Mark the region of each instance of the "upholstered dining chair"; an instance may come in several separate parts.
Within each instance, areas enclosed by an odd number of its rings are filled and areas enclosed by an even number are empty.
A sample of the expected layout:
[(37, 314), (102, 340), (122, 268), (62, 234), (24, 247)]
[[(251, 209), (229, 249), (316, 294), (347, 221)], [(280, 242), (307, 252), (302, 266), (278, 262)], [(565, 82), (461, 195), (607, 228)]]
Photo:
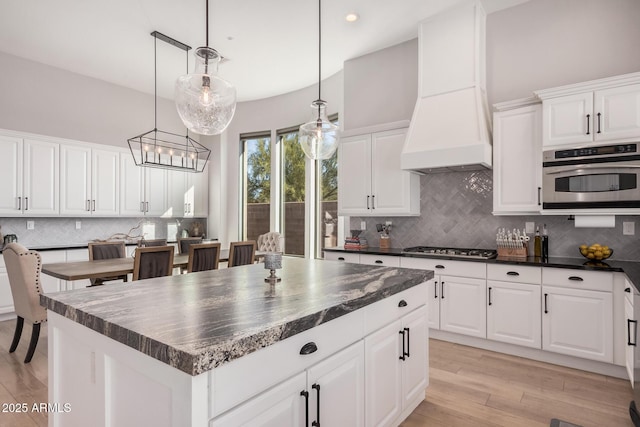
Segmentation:
[(13, 353), (19, 344), (25, 319), (32, 327), (31, 339), (24, 363), (29, 363), (33, 357), (39, 338), (41, 324), (46, 321), (47, 317), (46, 309), (40, 305), (39, 297), (42, 292), (40, 277), (42, 265), (40, 253), (32, 251), (17, 243), (9, 243), (2, 249), (13, 298), (17, 321), (13, 339), (9, 352)]
[(152, 247), (163, 246), (167, 246), (167, 239), (151, 239), (149, 240), (145, 239), (141, 239), (138, 243), (138, 247)]
[(189, 251), (187, 271), (188, 273), (195, 272), (218, 269), (221, 243), (217, 242), (213, 243), (190, 244)]
[(189, 246), (192, 244), (199, 244), (203, 243), (203, 238), (201, 237), (189, 237), (185, 238), (179, 238), (177, 239), (178, 247), (178, 253), (181, 254), (188, 254), (189, 252)]
[(257, 245), (256, 241), (250, 240), (249, 241), (231, 242), (230, 246), (229, 253), (228, 267), (234, 267), (236, 266), (253, 264), (255, 261), (255, 254)]
[(133, 276), (133, 281), (172, 275), (174, 254), (175, 250), (173, 246), (155, 246), (157, 247), (136, 248), (135, 254)]
[(269, 232), (258, 236), (257, 243), (257, 250), (264, 252), (284, 252), (284, 237), (278, 232)]
[[(88, 242), (89, 261), (122, 258), (126, 258), (126, 253), (124, 241), (111, 241), (107, 242)], [(127, 275), (123, 275), (119, 276), (89, 279), (91, 280), (91, 286), (98, 286), (103, 284), (104, 282), (116, 280), (122, 280), (127, 283)]]

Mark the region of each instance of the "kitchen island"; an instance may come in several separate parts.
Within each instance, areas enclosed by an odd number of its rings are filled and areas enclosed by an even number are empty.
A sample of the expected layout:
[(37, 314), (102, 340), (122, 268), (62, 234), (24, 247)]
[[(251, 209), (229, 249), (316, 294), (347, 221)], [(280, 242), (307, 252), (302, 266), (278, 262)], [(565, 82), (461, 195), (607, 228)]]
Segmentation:
[(329, 425), (399, 424), (423, 399), (428, 380), (427, 371), (426, 281), (433, 277), (432, 271), (370, 266), (285, 257), (278, 284), (264, 283), (267, 272), (261, 264), (46, 295), (41, 296), (41, 303), (49, 309), (49, 402), (71, 410), (50, 414), (49, 426), (81, 425), (158, 426), (305, 425), (307, 418)]

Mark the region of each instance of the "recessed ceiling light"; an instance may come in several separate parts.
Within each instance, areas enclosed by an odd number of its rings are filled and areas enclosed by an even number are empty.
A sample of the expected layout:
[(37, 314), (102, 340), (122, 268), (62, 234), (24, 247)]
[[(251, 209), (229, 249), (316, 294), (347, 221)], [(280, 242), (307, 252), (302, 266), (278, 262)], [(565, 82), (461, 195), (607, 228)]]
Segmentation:
[(359, 19), (359, 15), (357, 13), (353, 12), (346, 14), (345, 18), (347, 22), (354, 22), (358, 20)]

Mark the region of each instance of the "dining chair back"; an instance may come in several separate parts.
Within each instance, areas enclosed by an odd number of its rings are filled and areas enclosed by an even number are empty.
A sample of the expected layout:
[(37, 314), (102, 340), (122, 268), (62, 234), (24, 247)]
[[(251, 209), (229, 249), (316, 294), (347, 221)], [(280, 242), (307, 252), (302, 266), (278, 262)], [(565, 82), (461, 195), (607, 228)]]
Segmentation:
[(33, 356), (39, 337), (41, 324), (47, 320), (47, 310), (40, 305), (40, 295), (42, 291), (40, 276), (42, 265), (41, 256), (37, 251), (31, 251), (17, 243), (9, 243), (3, 247), (3, 254), (14, 304), (14, 310), (17, 316), (16, 327), (12, 343), (9, 350), (10, 354), (15, 351), (19, 342), (25, 320), (32, 325), (32, 333), (30, 342), (24, 362), (29, 363)]
[(188, 273), (202, 271), (219, 269), (218, 268), (220, 253), (220, 248), (221, 244), (218, 242), (213, 243), (190, 244), (189, 251), (187, 271)]
[[(124, 241), (109, 241), (105, 242), (88, 242), (89, 261), (122, 258), (126, 258), (126, 253)], [(127, 275), (110, 277), (98, 278), (90, 279), (91, 285), (89, 286), (98, 286), (108, 281), (121, 280), (125, 282), (128, 280)]]
[(152, 240), (141, 239), (138, 243), (138, 247), (152, 247), (163, 246), (167, 246), (167, 239), (150, 239)]
[(253, 264), (255, 261), (255, 254), (257, 245), (255, 240), (248, 240), (250, 241), (231, 242), (230, 246), (229, 253), (228, 267), (234, 267), (236, 266)]
[(172, 275), (173, 270), (174, 246), (155, 246), (157, 247), (136, 248), (135, 255), (133, 275), (133, 281)]
[(284, 252), (284, 237), (278, 232), (269, 232), (258, 236), (257, 243), (257, 250), (264, 252)]
[(203, 243), (203, 238), (201, 237), (190, 237), (186, 238), (179, 238), (177, 239), (178, 245), (178, 253), (181, 254), (188, 254), (189, 252), (189, 246), (193, 244), (199, 244)]

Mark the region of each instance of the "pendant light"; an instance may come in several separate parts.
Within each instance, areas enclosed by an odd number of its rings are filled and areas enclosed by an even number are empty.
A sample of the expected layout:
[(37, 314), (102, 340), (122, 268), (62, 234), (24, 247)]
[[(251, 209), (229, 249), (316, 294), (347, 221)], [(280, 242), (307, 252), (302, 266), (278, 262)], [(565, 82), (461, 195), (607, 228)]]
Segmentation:
[(210, 150), (191, 138), (187, 129), (186, 136), (160, 130), (157, 127), (157, 39), (161, 40), (185, 51), (187, 55), (191, 47), (161, 33), (155, 31), (150, 34), (154, 37), (154, 129), (144, 133), (128, 139), (129, 147), (136, 165), (138, 166), (177, 170), (188, 172), (203, 172), (210, 155)]
[(337, 126), (330, 122), (327, 116), (326, 109), (327, 103), (321, 97), (321, 0), (318, 0), (318, 30), (319, 34), (318, 53), (318, 99), (312, 102), (311, 106), (312, 112), (312, 117), (310, 121), (300, 126), (299, 135), (299, 141), (306, 156), (313, 160), (317, 160), (328, 159), (332, 157), (338, 147)]
[(178, 114), (187, 128), (196, 133), (206, 135), (216, 135), (222, 133), (227, 127), (231, 121), (235, 112), (236, 104), (236, 90), (229, 82), (217, 76), (218, 66), (223, 57), (214, 49), (209, 47), (209, 4), (206, 0), (206, 46), (197, 48), (194, 52), (196, 66), (193, 73), (180, 76), (177, 80), (175, 86), (175, 101)]

